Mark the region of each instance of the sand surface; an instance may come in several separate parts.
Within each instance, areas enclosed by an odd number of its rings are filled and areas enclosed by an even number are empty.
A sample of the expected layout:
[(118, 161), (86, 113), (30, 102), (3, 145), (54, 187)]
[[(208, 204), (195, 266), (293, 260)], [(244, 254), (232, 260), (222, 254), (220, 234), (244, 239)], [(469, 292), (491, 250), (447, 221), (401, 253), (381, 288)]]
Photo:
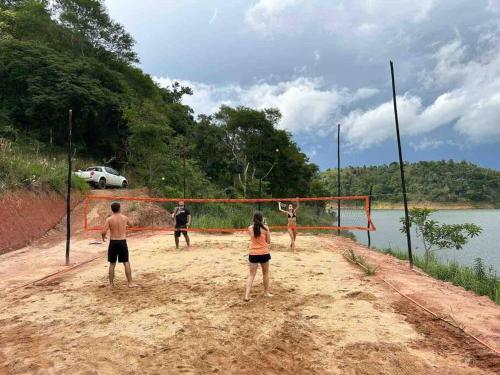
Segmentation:
[[(383, 255), (374, 254), (349, 240), (332, 236), (299, 235), (297, 254), (291, 254), (287, 234), (274, 234), (273, 239), (271, 269), (272, 298), (262, 297), (262, 275), (258, 273), (250, 303), (243, 302), (244, 286), (247, 270), (246, 237), (242, 235), (192, 235), (192, 249), (174, 250), (172, 234), (138, 234), (129, 239), (133, 272), (139, 288), (127, 289), (122, 266), (117, 266), (115, 290), (107, 289), (106, 244), (94, 244), (97, 235), (77, 232), (73, 244), (72, 262), (76, 264), (99, 257), (85, 265), (33, 284), (36, 280), (64, 268), (64, 242), (59, 232), (30, 247), (0, 256), (0, 374), (176, 374), (181, 373), (268, 374), (492, 374), (500, 370), (498, 358), (461, 334), (436, 321), (403, 299), (376, 277), (366, 275), (342, 257), (341, 252), (349, 247), (371, 256), (370, 261), (381, 264), (379, 275), (387, 277), (386, 268), (397, 271), (393, 280), (404, 290), (434, 308), (439, 309), (438, 299), (414, 289), (434, 291), (434, 295), (451, 294), (453, 303), (472, 301), (477, 316), (465, 322), (491, 343), (497, 345), (500, 309), (492, 303), (457, 288), (445, 288), (435, 280), (408, 271), (405, 265)], [(406, 285), (404, 275), (416, 279)], [(468, 318), (470, 312), (455, 319)]]

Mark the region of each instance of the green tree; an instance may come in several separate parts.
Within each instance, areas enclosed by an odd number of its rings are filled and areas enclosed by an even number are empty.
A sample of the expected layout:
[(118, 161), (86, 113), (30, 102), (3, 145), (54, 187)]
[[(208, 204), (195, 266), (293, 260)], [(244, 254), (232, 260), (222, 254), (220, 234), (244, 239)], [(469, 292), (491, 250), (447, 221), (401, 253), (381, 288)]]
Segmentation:
[[(425, 252), (424, 256), (425, 260), (425, 268), (427, 268), (430, 258), (435, 251), (443, 249), (450, 249), (454, 248), (458, 250), (462, 249), (469, 239), (478, 236), (481, 232), (481, 228), (474, 224), (469, 223), (459, 224), (440, 224), (436, 221), (429, 218), (435, 210), (424, 208), (412, 208), (409, 213), (409, 218), (410, 228), (414, 226), (416, 230), (417, 236), (422, 238)], [(401, 232), (406, 234), (406, 222), (404, 217), (400, 219), (402, 225)]]
[(102, 0), (55, 0), (55, 9), (60, 23), (66, 28), (73, 31), (72, 43), (77, 44), (83, 56), (84, 55), (88, 44), (94, 49), (103, 53), (108, 53), (122, 61), (127, 62), (138, 62), (137, 54), (133, 51), (134, 41), (131, 35), (125, 31), (122, 25), (112, 20), (109, 15)]
[(223, 105), (213, 117), (213, 125), (221, 129), (222, 141), (226, 148), (225, 157), (229, 156), (230, 164), (229, 169), (236, 177), (236, 186), (244, 196), (257, 195), (258, 179), (263, 177), (275, 163), (275, 166), (266, 178), (269, 188), (263, 192), (275, 196), (303, 196), (309, 194), (311, 181), (318, 169), (316, 165), (312, 164), (293, 141), (290, 134), (277, 128), (281, 115), (277, 109), (256, 110), (244, 107), (232, 108)]

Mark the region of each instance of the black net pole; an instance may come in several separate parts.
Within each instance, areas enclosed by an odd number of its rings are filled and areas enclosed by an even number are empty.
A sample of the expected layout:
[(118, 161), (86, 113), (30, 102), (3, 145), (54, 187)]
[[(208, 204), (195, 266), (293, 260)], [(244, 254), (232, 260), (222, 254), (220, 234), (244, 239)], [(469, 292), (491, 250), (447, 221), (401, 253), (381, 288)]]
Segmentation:
[(411, 240), (410, 232), (410, 228), (407, 197), (404, 173), (404, 167), (400, 135), (397, 108), (396, 93), (394, 73), (393, 63), (394, 62), (390, 61), (391, 76), (392, 82), (393, 102), (394, 108), (395, 122), (399, 156), (399, 160), (401, 179), (404, 206), (405, 214), (405, 220), (407, 243), (409, 260), (409, 264), (410, 268), (413, 268), (413, 262)]
[(186, 198), (186, 155), (184, 151), (183, 154), (183, 198)]
[(67, 194), (66, 209), (67, 213), (66, 234), (66, 265), (69, 265), (70, 259), (70, 253), (71, 219), (71, 185), (72, 163), (72, 111), (70, 108), (68, 116), (68, 164), (67, 187)]
[[(340, 197), (341, 195), (340, 171), (340, 124), (338, 124), (337, 130), (337, 157), (338, 161), (337, 166), (337, 196)], [(340, 229), (341, 217), (340, 208), (340, 200), (338, 200), (337, 203), (337, 225)], [(338, 235), (340, 235), (340, 230), (339, 228), (338, 231)]]
[[(368, 200), (368, 211), (369, 215), (371, 215), (371, 211), (372, 193), (372, 186), (370, 186)], [(371, 232), (368, 230), (367, 232), (368, 244), (368, 248), (371, 248)], [(368, 219), (367, 225), (368, 229), (370, 227), (370, 222)]]
[[(258, 198), (261, 199), (262, 195), (262, 178), (260, 178), (259, 181), (259, 193)], [(258, 205), (258, 211), (261, 212), (261, 203), (259, 200)]]

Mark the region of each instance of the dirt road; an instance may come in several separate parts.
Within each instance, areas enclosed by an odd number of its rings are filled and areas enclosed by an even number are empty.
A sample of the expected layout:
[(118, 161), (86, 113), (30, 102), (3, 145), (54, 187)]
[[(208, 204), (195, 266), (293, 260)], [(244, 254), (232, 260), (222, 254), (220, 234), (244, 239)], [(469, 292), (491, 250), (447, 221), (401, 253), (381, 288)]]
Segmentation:
[[(58, 237), (0, 257), (0, 327), (0, 373), (11, 374), (168, 374), (173, 373), (274, 374), (491, 374), (500, 370), (498, 357), (410, 304), (377, 278), (366, 276), (342, 257), (341, 253), (347, 246), (359, 251), (370, 252), (344, 238), (303, 235), (299, 237), (297, 254), (290, 254), (286, 234), (275, 234), (272, 251), (271, 272), (273, 298), (262, 298), (261, 274), (257, 277), (251, 303), (242, 302), (247, 268), (245, 235), (194, 235), (192, 249), (174, 250), (172, 235), (145, 233), (129, 238), (134, 276), (140, 287), (127, 289), (121, 267), (117, 269), (117, 289), (106, 289), (107, 266), (104, 256), (56, 277), (49, 278), (35, 285), (21, 286), (63, 268), (64, 242)], [(407, 293), (420, 296), (420, 301), (439, 310), (438, 300), (422, 292), (443, 296), (443, 286), (435, 280), (409, 272), (403, 264), (386, 256), (369, 253), (371, 262), (382, 264), (379, 275), (388, 276), (386, 269), (396, 270), (395, 282)], [(499, 344), (500, 309), (492, 303), (451, 286), (444, 291), (467, 310), (472, 303), (476, 316), (465, 323), (493, 345)], [(77, 263), (105, 254), (105, 244), (91, 244), (97, 235), (79, 232), (73, 243), (73, 261)], [(469, 311), (455, 318), (459, 320), (473, 313)], [(403, 274), (415, 279), (406, 284)]]

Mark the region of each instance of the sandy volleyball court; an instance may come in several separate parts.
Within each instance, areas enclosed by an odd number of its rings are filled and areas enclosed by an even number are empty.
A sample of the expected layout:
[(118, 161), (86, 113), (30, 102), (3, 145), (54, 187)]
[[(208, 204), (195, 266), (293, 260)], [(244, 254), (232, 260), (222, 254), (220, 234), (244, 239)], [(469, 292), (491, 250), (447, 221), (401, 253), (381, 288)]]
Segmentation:
[[(174, 250), (172, 236), (143, 234), (130, 237), (131, 261), (138, 289), (127, 289), (122, 267), (117, 267), (117, 288), (112, 291), (107, 288), (107, 265), (104, 256), (71, 271), (26, 287), (20, 286), (63, 268), (60, 264), (65, 244), (60, 239), (44, 246), (28, 248), (4, 255), (0, 264), (2, 298), (0, 304), (0, 374), (49, 374), (168, 374), (172, 373), (271, 374), (466, 374), (495, 373), (499, 368), (498, 358), (409, 305), (374, 277), (366, 276), (341, 256), (341, 250), (353, 242), (340, 238), (306, 235), (299, 237), (299, 253), (293, 256), (288, 249), (288, 236), (275, 233), (272, 253), (271, 274), (273, 298), (263, 298), (260, 272), (249, 303), (243, 302), (245, 276), (247, 271), (245, 235), (194, 235), (192, 249)], [(80, 262), (105, 253), (105, 245), (90, 244), (96, 235), (80, 234), (74, 243), (74, 260)], [(499, 322), (500, 311), (495, 305), (485, 304), (498, 314), (492, 318)], [(413, 320), (407, 318), (408, 312), (414, 312)]]

